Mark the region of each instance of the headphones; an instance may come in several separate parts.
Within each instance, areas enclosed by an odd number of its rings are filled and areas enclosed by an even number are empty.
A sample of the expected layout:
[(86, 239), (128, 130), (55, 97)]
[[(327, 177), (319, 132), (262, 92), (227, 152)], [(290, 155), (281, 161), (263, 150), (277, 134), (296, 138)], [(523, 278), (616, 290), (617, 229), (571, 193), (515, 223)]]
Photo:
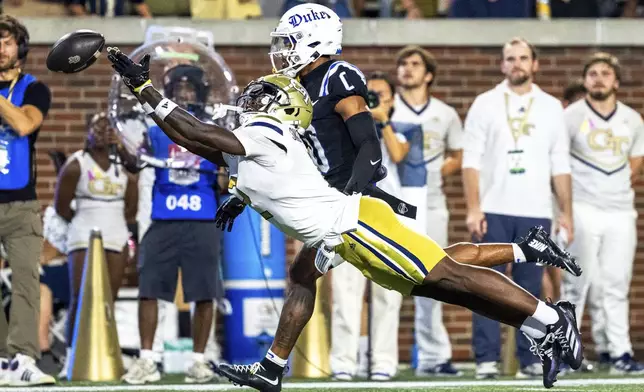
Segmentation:
[(21, 37), (16, 37), (18, 40), (17, 45), (18, 43), (18, 48), (17, 55), (19, 60), (24, 60), (27, 56), (29, 49), (29, 34), (24, 26), (17, 24), (15, 29), (19, 31)]

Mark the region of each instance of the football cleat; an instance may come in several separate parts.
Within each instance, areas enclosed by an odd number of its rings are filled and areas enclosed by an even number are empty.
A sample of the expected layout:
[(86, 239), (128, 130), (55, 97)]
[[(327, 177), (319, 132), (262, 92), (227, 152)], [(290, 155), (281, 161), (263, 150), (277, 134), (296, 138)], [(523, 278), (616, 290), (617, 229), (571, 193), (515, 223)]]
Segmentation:
[(551, 388), (557, 380), (557, 374), (559, 373), (561, 362), (561, 348), (556, 342), (554, 333), (550, 333), (541, 339), (533, 339), (525, 335), (531, 343), (530, 351), (537, 355), (541, 361), (543, 372), (543, 384), (545, 388)]
[(583, 347), (580, 332), (579, 334), (575, 313), (575, 305), (566, 301), (560, 301), (553, 305), (547, 304), (557, 311), (559, 315), (559, 320), (553, 324), (547, 326), (549, 334), (552, 333), (561, 350), (563, 362), (568, 365), (574, 370), (578, 370), (581, 366), (584, 358), (583, 353)]
[(527, 234), (524, 238), (519, 238), (517, 244), (523, 252), (528, 262), (535, 262), (559, 268), (564, 270), (576, 276), (582, 275), (582, 269), (573, 257), (567, 252), (562, 249), (551, 239), (549, 234), (544, 230), (542, 226), (534, 226)]
[(260, 362), (256, 362), (250, 365), (233, 365), (222, 363), (215, 368), (215, 372), (228, 379), (235, 385), (244, 386), (248, 386), (263, 392), (281, 392), (282, 374), (271, 374), (262, 366)]

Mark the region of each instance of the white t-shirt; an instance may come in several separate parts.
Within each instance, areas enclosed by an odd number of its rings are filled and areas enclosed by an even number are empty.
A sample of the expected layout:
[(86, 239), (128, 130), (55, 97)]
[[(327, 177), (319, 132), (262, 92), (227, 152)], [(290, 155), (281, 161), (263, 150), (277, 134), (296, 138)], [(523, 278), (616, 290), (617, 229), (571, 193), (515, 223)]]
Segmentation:
[(236, 185), (231, 191), (286, 234), (310, 246), (317, 246), (323, 242), (330, 246), (334, 246), (342, 242), (341, 234), (357, 227), (360, 195), (347, 196), (334, 188), (330, 187), (310, 158), (305, 146), (294, 128), (281, 123), (273, 117), (261, 115), (250, 120), (244, 125), (233, 131), (245, 149), (246, 157), (236, 157), (224, 154), (224, 158), (237, 174)]
[(565, 114), (566, 125), (571, 139), (571, 161), (573, 184), (573, 200), (595, 205), (603, 210), (634, 210), (634, 193), (631, 186), (629, 158), (644, 155), (644, 123), (640, 114), (619, 101), (613, 114), (605, 118), (594, 110), (585, 99), (566, 107)]
[(505, 81), (494, 88), (476, 97), (468, 113), (464, 126), (465, 136), (463, 159), (463, 168), (472, 168), (480, 171), (479, 189), (482, 212), (525, 217), (552, 219), (551, 177), (570, 173), (569, 139), (565, 126), (562, 106), (559, 100), (541, 90), (538, 86), (534, 85), (528, 94), (518, 95), (511, 91)]
[(445, 206), (442, 184), (441, 168), (444, 162), (444, 158), (446, 150), (461, 150), (463, 146), (463, 130), (462, 123), (455, 109), (433, 96), (423, 107), (413, 107), (404, 100), (400, 95), (396, 94), (394, 98), (394, 110), (391, 120), (398, 135), (409, 144), (410, 148), (406, 158), (399, 164), (400, 170), (400, 179), (402, 187), (427, 187), (428, 206), (438, 207)]

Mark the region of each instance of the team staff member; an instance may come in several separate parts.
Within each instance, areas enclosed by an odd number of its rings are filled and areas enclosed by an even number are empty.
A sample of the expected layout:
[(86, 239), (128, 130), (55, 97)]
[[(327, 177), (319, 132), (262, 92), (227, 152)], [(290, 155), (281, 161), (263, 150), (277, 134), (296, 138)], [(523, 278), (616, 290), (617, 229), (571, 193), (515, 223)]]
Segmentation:
[(9, 375), (9, 384), (16, 385), (54, 384), (55, 380), (38, 369), (34, 363), (40, 356), (38, 332), (40, 289), (38, 268), (43, 241), (43, 233), (40, 204), (37, 200), (35, 185), (36, 181), (35, 146), (40, 128), (51, 104), (51, 95), (47, 86), (32, 75), (22, 71), (29, 48), (29, 35), (24, 25), (10, 15), (0, 15), (0, 239), (8, 255), (9, 264), (12, 270), (12, 303), (9, 327), (3, 312), (0, 312), (0, 357), (12, 357), (16, 367)]

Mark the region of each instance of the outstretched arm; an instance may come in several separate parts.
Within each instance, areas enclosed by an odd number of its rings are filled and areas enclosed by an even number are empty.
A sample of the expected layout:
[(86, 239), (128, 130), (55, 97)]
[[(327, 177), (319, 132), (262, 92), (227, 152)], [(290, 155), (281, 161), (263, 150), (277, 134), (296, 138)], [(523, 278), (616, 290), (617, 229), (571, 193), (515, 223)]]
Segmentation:
[[(155, 88), (150, 85), (142, 90), (140, 94), (141, 99), (155, 109), (155, 113), (150, 116), (172, 140), (192, 152), (214, 162), (221, 161), (221, 152), (237, 155), (245, 155), (245, 151), (241, 143), (233, 133), (215, 125), (202, 122), (170, 100), (164, 98)], [(160, 104), (167, 105), (166, 113), (160, 108)], [(164, 118), (160, 118), (159, 114), (165, 114)]]

